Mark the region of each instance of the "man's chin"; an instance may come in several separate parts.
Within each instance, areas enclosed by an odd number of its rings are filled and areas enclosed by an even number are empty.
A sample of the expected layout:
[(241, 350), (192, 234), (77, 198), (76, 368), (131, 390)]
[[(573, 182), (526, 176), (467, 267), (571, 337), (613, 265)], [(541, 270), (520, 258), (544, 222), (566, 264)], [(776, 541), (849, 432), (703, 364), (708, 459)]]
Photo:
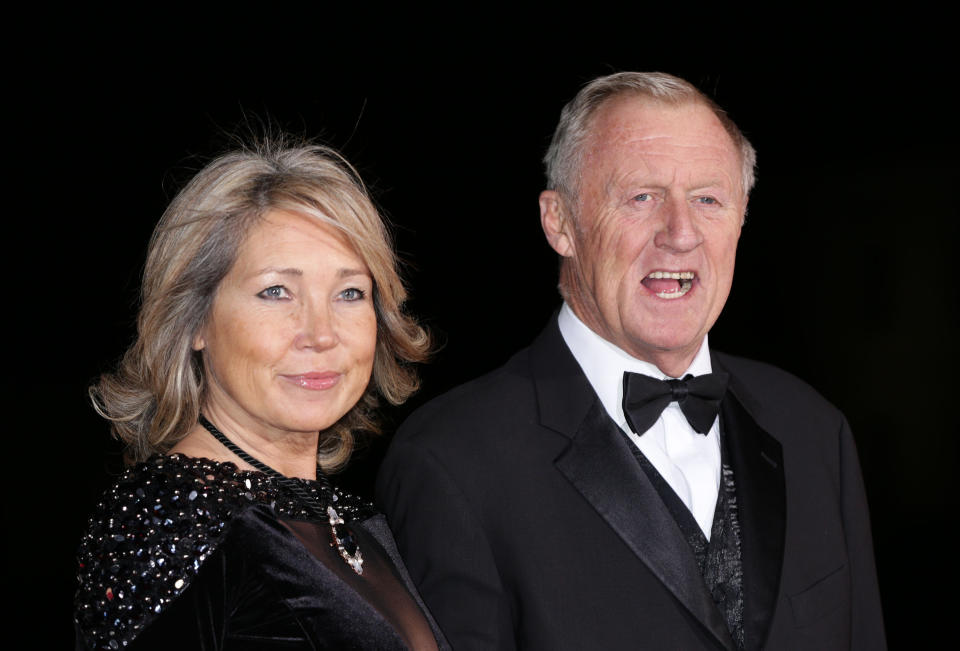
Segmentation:
[(663, 371), (671, 375), (664, 367), (672, 369), (682, 366), (680, 373), (687, 368), (701, 347), (705, 334), (698, 329), (680, 330), (674, 328), (661, 328), (654, 332), (646, 331), (629, 333), (624, 350), (634, 357), (654, 364)]

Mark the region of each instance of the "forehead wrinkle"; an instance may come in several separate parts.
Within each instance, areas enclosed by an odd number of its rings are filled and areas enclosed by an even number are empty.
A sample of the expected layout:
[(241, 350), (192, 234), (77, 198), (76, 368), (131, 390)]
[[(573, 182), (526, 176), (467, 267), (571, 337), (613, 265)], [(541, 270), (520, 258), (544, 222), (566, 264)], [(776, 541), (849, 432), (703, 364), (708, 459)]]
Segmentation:
[(613, 169), (604, 186), (608, 192), (618, 189), (623, 189), (635, 186), (639, 188), (664, 189), (678, 185), (683, 185), (688, 190), (716, 187), (725, 188), (736, 181), (723, 172), (722, 166), (710, 166), (715, 169), (703, 170), (684, 165), (652, 165), (645, 161), (645, 165), (641, 168), (636, 167), (624, 170), (620, 173)]
[[(640, 122), (631, 118), (622, 118), (612, 123), (600, 125), (594, 134), (593, 143), (623, 141), (627, 142), (638, 141), (653, 141), (661, 139), (672, 139), (677, 138), (677, 134), (663, 132), (672, 129), (674, 125), (659, 123), (656, 119), (645, 122)], [(736, 149), (733, 140), (719, 122), (715, 124), (689, 124), (680, 137), (686, 140), (697, 143), (709, 141), (728, 147), (732, 150)]]
[[(732, 147), (719, 143), (709, 143), (702, 140), (689, 139), (679, 140), (673, 137), (665, 136), (638, 138), (618, 143), (610, 143), (612, 148), (618, 148), (644, 156), (662, 157), (669, 156), (686, 159), (692, 155), (694, 162), (707, 159), (712, 160), (721, 160), (728, 157), (738, 159), (738, 154)], [(650, 142), (661, 141), (655, 146), (650, 148)]]
[[(740, 164), (741, 153), (736, 147), (728, 133), (718, 124), (719, 130), (698, 128), (694, 131), (686, 131), (678, 137), (677, 134), (657, 133), (662, 127), (658, 125), (641, 125), (631, 122), (626, 122), (621, 124), (607, 125), (594, 133), (588, 150), (590, 156), (597, 156), (603, 148), (614, 150), (621, 148), (632, 150), (638, 147), (652, 147), (652, 151), (642, 152), (646, 155), (666, 155), (670, 149), (680, 152), (700, 149), (711, 151), (718, 160), (730, 156)], [(655, 151), (662, 146), (666, 151), (661, 152)]]
[(726, 159), (728, 154), (733, 154), (730, 150), (720, 147), (707, 148), (701, 145), (670, 145), (670, 149), (658, 151), (643, 150), (633, 153), (629, 160), (611, 161), (615, 173), (618, 168), (627, 167), (619, 176), (622, 180), (637, 175), (647, 175), (654, 184), (661, 182), (656, 178), (669, 170), (671, 184), (679, 177), (708, 176), (709, 180), (698, 182), (701, 186), (728, 180), (727, 167), (735, 161)]
[[(686, 152), (701, 150), (705, 153), (693, 160), (733, 158), (739, 160), (739, 154), (725, 133), (723, 141), (718, 141), (714, 135), (698, 133), (696, 134), (685, 134), (680, 138), (671, 134), (638, 135), (634, 137), (603, 137), (607, 134), (597, 134), (587, 151), (586, 159), (608, 159), (612, 153), (620, 150), (644, 156), (654, 156), (685, 155)], [(622, 131), (637, 131), (637, 128), (626, 128)]]
[[(626, 191), (633, 185), (639, 190), (646, 188), (661, 190), (678, 188), (687, 193), (706, 188), (716, 187), (723, 192), (738, 193), (742, 191), (742, 154), (714, 115), (691, 115), (686, 129), (680, 129), (671, 116), (674, 110), (681, 111), (699, 107), (668, 107), (666, 112), (654, 111), (645, 118), (633, 110), (626, 101), (621, 105), (613, 104), (596, 117), (584, 146), (578, 175), (581, 193), (586, 192), (605, 202), (614, 199), (616, 194)], [(586, 181), (592, 175), (593, 183)]]

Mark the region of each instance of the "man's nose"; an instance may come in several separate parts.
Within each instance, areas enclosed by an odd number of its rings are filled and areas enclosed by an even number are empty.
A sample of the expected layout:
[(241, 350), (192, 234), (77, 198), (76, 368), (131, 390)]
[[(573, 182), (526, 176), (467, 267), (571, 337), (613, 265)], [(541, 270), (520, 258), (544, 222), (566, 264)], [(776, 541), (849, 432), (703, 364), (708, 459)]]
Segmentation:
[(295, 343), (298, 348), (310, 348), (318, 350), (325, 350), (336, 346), (339, 341), (336, 324), (336, 320), (332, 310), (329, 305), (311, 305), (307, 304), (304, 308), (300, 317), (299, 330)]
[(655, 236), (656, 247), (672, 252), (682, 253), (696, 248), (702, 241), (702, 235), (698, 226), (694, 209), (685, 198), (668, 198), (661, 210), (662, 223)]

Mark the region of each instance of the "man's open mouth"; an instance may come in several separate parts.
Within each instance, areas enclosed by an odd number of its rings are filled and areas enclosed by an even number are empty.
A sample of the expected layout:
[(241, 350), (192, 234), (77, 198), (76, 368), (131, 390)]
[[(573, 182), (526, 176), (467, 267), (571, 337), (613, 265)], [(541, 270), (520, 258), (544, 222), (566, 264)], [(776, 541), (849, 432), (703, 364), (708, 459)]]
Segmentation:
[(657, 296), (664, 299), (675, 299), (684, 296), (692, 287), (695, 273), (691, 271), (672, 272), (666, 271), (654, 271), (643, 279), (642, 284)]

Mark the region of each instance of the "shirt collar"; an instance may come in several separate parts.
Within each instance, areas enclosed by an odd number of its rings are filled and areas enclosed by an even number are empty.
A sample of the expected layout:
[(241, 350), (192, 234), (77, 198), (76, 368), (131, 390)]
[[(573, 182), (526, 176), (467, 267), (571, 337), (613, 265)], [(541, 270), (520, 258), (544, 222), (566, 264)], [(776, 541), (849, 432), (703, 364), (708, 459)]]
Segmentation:
[[(653, 364), (635, 358), (594, 332), (579, 319), (565, 302), (559, 312), (558, 323), (561, 335), (610, 416), (619, 424), (625, 421), (622, 409), (623, 373), (629, 371), (661, 379), (669, 378)], [(687, 370), (680, 377), (690, 374), (697, 376), (712, 372), (707, 335), (705, 336), (700, 348)]]

